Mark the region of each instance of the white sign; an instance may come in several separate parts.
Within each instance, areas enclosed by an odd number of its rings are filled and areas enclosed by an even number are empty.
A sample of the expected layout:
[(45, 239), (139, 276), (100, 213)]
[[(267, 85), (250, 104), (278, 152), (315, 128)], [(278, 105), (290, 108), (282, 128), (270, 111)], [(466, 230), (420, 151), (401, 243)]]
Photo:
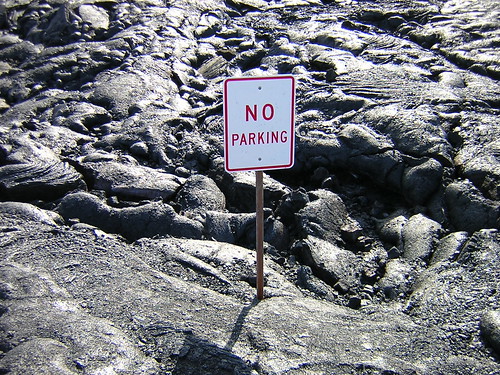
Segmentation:
[(254, 77), (232, 78), (224, 80), (224, 132), (225, 154), (225, 169), (229, 172), (256, 170), (281, 169), (293, 167), (295, 140), (294, 128), (295, 116), (295, 81), (293, 76), (274, 76), (272, 77)]

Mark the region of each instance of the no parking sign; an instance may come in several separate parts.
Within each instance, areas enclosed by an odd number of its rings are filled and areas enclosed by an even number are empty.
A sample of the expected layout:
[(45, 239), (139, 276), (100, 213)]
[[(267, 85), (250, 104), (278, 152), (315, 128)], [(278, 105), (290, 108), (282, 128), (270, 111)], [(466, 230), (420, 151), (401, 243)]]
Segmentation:
[(225, 168), (228, 172), (277, 169), (289, 168), (293, 166), (295, 141), (294, 127), (295, 117), (295, 81), (293, 76), (275, 76), (271, 77), (252, 77), (232, 78), (224, 80), (224, 133), (225, 155)]

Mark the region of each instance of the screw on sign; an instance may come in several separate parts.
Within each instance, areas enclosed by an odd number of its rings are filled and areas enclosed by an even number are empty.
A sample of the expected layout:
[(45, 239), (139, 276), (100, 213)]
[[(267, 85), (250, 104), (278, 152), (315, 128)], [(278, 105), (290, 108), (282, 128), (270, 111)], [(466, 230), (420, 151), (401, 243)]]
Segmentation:
[(295, 112), (295, 81), (293, 76), (274, 76), (272, 77), (254, 77), (232, 78), (224, 80), (223, 100), (224, 104), (224, 146), (225, 168), (228, 172), (247, 171), (255, 170), (256, 178), (256, 239), (257, 261), (257, 296), (259, 300), (263, 299), (263, 287), (264, 283), (263, 268), (263, 170), (285, 169), (293, 166), (294, 160), (295, 136), (294, 132)]

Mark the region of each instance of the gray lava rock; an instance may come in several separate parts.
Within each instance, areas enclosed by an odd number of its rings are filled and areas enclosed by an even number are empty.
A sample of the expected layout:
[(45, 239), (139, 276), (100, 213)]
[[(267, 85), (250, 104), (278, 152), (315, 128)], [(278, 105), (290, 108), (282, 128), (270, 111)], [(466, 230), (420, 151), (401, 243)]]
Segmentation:
[(208, 79), (212, 79), (219, 76), (224, 75), (227, 68), (227, 60), (221, 56), (217, 56), (207, 61), (198, 69), (198, 73), (200, 73), (204, 78)]
[[(498, 281), (500, 271), (499, 262), (500, 238), (497, 230), (482, 230), (473, 234), (469, 239), (455, 262), (441, 262), (421, 273), (415, 283), (409, 304), (408, 309), (415, 318), (422, 319), (429, 323), (451, 328), (453, 333), (452, 340), (461, 346), (467, 347), (469, 340), (479, 340), (480, 333), (478, 322), (486, 311), (497, 310)], [(495, 330), (491, 330), (489, 334), (494, 334)]]
[(58, 105), (54, 108), (52, 120), (53, 125), (67, 127), (74, 131), (86, 134), (91, 130), (103, 124), (110, 122), (111, 118), (110, 114), (104, 108), (88, 103), (71, 102)]
[[(500, 374), (498, 359), (498, 230), (499, 222), (500, 172), (498, 157), (500, 86), (498, 1), (204, 0), (130, 0), (0, 1), (0, 201), (0, 217), (0, 373), (249, 374), (329, 373), (426, 374)], [(273, 76), (284, 72), (296, 77), (296, 165), (288, 170), (268, 172), (265, 181), (266, 299), (255, 300), (255, 204), (254, 173), (232, 175), (223, 170), (224, 127), (223, 80), (230, 77)], [(109, 202), (84, 192), (87, 186)], [(55, 211), (64, 215), (68, 228)]]
[[(13, 373), (24, 373), (28, 368), (35, 373), (47, 373), (65, 375), (72, 375), (76, 374), (70, 360), (72, 356), (68, 346), (57, 340), (46, 338), (34, 338), (22, 343), (11, 350), (0, 360), (0, 367), (3, 371), (7, 371)], [(36, 353), (36, 361), (33, 361), (34, 353)]]
[(324, 189), (309, 192), (309, 202), (296, 215), (297, 224), (305, 236), (310, 235), (333, 243), (341, 241), (341, 230), (344, 224), (348, 222), (348, 215), (347, 210), (341, 198), (333, 192)]
[(379, 234), (381, 239), (389, 242), (393, 244), (398, 246), (402, 244), (403, 238), (403, 229), (408, 220), (405, 216), (399, 214), (398, 216), (390, 218), (382, 223), (379, 229)]
[(36, 45), (29, 41), (24, 41), (15, 37), (12, 34), (12, 37), (16, 38), (12, 40), (12, 43), (6, 43), (1, 46), (3, 47), (0, 51), (0, 58), (4, 61), (9, 61), (16, 60), (20, 62), (28, 58), (34, 57), (41, 52), (41, 47)]
[(202, 217), (206, 216), (207, 211), (223, 211), (225, 208), (225, 197), (213, 180), (208, 177), (201, 175), (192, 175), (185, 182), (177, 195), (176, 200), (182, 211), (189, 212), (194, 215), (199, 215)]
[(387, 262), (384, 275), (376, 284), (382, 291), (388, 300), (396, 300), (403, 296), (405, 296), (409, 293), (417, 275), (417, 274), (413, 267), (404, 259), (392, 259)]
[(441, 185), (443, 173), (443, 167), (437, 160), (430, 158), (426, 158), (416, 165), (406, 169), (402, 181), (402, 190), (405, 197), (409, 202), (422, 205), (429, 199), (432, 194), (436, 192)]
[(454, 130), (454, 134), (458, 136), (459, 140), (460, 148), (457, 153), (454, 160), (459, 170), (465, 178), (469, 179), (487, 198), (494, 200), (499, 200), (500, 196), (500, 171), (498, 165), (498, 140), (500, 136), (500, 131), (496, 125), (497, 115), (488, 112), (484, 113), (472, 113), (462, 114), (460, 123)]
[[(256, 239), (256, 214), (240, 214), (215, 211), (207, 211), (205, 221), (205, 230), (207, 237), (212, 238), (218, 241), (242, 245), (250, 247), (255, 247)], [(264, 241), (278, 249), (283, 250), (288, 246), (289, 238), (287, 229), (280, 221), (273, 218), (269, 209), (264, 209)]]
[(263, 10), (267, 9), (268, 5), (266, 1), (262, 0), (227, 0), (228, 4), (236, 7), (239, 9), (252, 9)]
[(207, 233), (207, 235), (217, 241), (225, 242), (235, 244), (245, 239), (252, 225), (255, 227), (255, 214), (238, 214), (215, 211), (208, 211), (206, 214), (205, 226)]
[(129, 114), (130, 109), (139, 99), (144, 97), (147, 92), (143, 80), (136, 74), (127, 73), (114, 76), (105, 75), (107, 76), (99, 80), (94, 89), (91, 99), (93, 102), (108, 109), (116, 118), (121, 119), (126, 118)]
[(394, 146), (390, 139), (376, 132), (367, 126), (362, 124), (349, 124), (339, 133), (339, 139), (352, 150), (351, 153), (351, 157), (362, 154), (367, 155), (382, 153), (388, 150), (392, 150)]
[(154, 200), (155, 199), (168, 199), (173, 197), (182, 184), (183, 180), (177, 176), (148, 167), (109, 161), (104, 162), (98, 158), (95, 163), (84, 157), (81, 167), (85, 170), (87, 177), (92, 183), (91, 188), (99, 190), (103, 190), (110, 195), (116, 195), (120, 197), (139, 200), (144, 199)]
[(309, 198), (305, 189), (298, 189), (284, 195), (280, 201), (278, 206), (275, 212), (278, 218), (280, 218), (284, 223), (289, 224), (293, 223), (295, 220), (295, 214), (301, 209), (305, 207), (308, 202), (309, 204)]
[(500, 310), (492, 310), (488, 311), (481, 316), (480, 326), (482, 334), (484, 338), (494, 349), (498, 353), (500, 353)]
[(56, 225), (56, 221), (60, 222), (59, 221), (60, 217), (52, 211), (43, 210), (35, 206), (28, 203), (14, 202), (0, 202), (0, 210), (5, 216), (10, 215), (18, 217), (23, 219), (27, 221), (34, 221), (50, 225)]
[(439, 125), (439, 118), (430, 106), (421, 106), (415, 109), (410, 110), (401, 108), (399, 105), (390, 105), (388, 106), (380, 106), (367, 111), (360, 118), (361, 121), (370, 123), (373, 128), (378, 131), (388, 135), (394, 143), (396, 149), (405, 154), (422, 157), (432, 157), (445, 166), (452, 166), (451, 146), (446, 139), (446, 135), (443, 129)]
[(86, 189), (86, 185), (81, 174), (66, 162), (62, 162), (56, 154), (47, 147), (24, 136), (12, 137), (10, 145), (1, 150), (2, 155), (1, 162), (6, 165), (0, 166), (0, 193), (9, 200), (30, 201), (38, 199), (54, 200), (73, 190), (80, 189)]
[[(297, 129), (299, 133), (296, 138), (296, 148), (295, 163), (294, 167), (300, 171), (310, 171), (320, 167), (327, 167), (346, 164), (350, 150), (345, 147), (341, 144), (336, 136), (319, 131), (309, 130), (304, 124)], [(316, 121), (311, 125), (316, 126)]]
[[(227, 190), (226, 196), (229, 206), (236, 207), (245, 212), (255, 212), (255, 175), (251, 172), (240, 172), (232, 174), (232, 182), (228, 184), (228, 186), (222, 188), (223, 191)], [(265, 174), (264, 175), (263, 179), (264, 197), (264, 203), (265, 207), (269, 207), (273, 201), (278, 201), (282, 196), (290, 191), (288, 187)]]
[(78, 30), (75, 21), (77, 21), (77, 16), (71, 6), (71, 4), (65, 4), (63, 3), (51, 18), (47, 27), (45, 30), (43, 41), (49, 45), (61, 45), (74, 40), (77, 39), (75, 34)]
[(455, 88), (465, 88), (465, 84), (464, 80), (459, 73), (451, 72), (443, 72), (439, 74), (439, 82), (443, 85)]
[(378, 184), (381, 185), (385, 185), (392, 189), (399, 190), (401, 189), (401, 183), (404, 170), (403, 158), (399, 152), (392, 150), (378, 154), (370, 155), (361, 155), (350, 157), (347, 164), (359, 173), (368, 177)]
[(371, 104), (369, 100), (361, 98), (357, 96), (347, 95), (340, 90), (335, 90), (332, 92), (325, 92), (321, 91), (312, 93), (302, 98), (299, 103), (304, 110), (309, 110), (320, 109), (328, 113), (336, 114), (359, 110), (363, 108), (367, 107)]
[(500, 204), (496, 201), (492, 201), (484, 197), (476, 187), (468, 180), (454, 182), (448, 185), (445, 190), (445, 198), (448, 214), (451, 222), (457, 230), (462, 230), (471, 233), (482, 228), (499, 228), (500, 208)]
[(81, 192), (68, 195), (62, 199), (56, 211), (66, 220), (77, 219), (82, 222), (97, 226), (105, 231), (116, 232), (118, 228), (115, 228), (115, 223), (110, 223), (111, 212), (112, 208), (108, 206), (97, 197), (95, 195), (88, 193)]
[[(446, 373), (458, 373), (464, 366), (477, 372), (498, 372), (498, 363), (469, 348), (468, 341), (454, 340), (449, 331), (428, 324), (432, 320), (425, 316), (425, 324), (418, 320), (418, 310), (413, 310), (411, 316), (402, 312), (398, 307), (370, 308), (368, 313), (301, 296), (296, 291), (285, 297), (268, 298), (259, 302), (239, 299), (210, 289), (216, 284), (199, 285), (209, 277), (210, 268), (187, 257), (192, 267), (179, 262), (166, 265), (162, 242), (169, 248), (169, 254), (182, 252), (230, 265), (225, 271), (235, 278), (245, 269), (254, 270), (253, 252), (237, 247), (205, 241), (185, 241), (177, 239), (143, 240), (131, 246), (116, 238), (98, 238), (90, 232), (55, 230), (40, 223), (28, 226), (18, 225), (19, 230), (3, 233), (3, 246), (10, 261), (1, 263), (2, 280), (9, 281), (2, 285), (2, 304), (9, 307), (0, 318), (1, 331), (11, 333), (2, 337), (3, 347), (8, 351), (0, 361), (2, 368), (26, 370), (51, 368), (54, 359), (71, 353), (70, 363), (96, 372), (103, 366), (120, 369), (126, 373), (158, 373), (166, 370), (195, 373), (233, 371), (250, 374), (249, 363), (259, 363), (259, 371), (286, 373), (299, 367), (336, 373), (360, 366), (373, 366), (373, 355), (384, 360), (376, 365), (376, 371)], [(41, 350), (37, 363), (21, 362), (29, 349)], [(286, 282), (282, 277), (269, 291), (279, 293)], [(160, 361), (154, 361), (141, 350), (146, 347)], [(176, 278), (165, 273), (173, 271), (174, 265), (182, 273)], [(482, 290), (478, 289), (474, 295), (481, 299)], [(450, 355), (454, 350), (460, 350), (461, 356)], [(445, 323), (456, 322), (446, 315)], [(464, 327), (463, 321), (456, 321), (457, 327)], [(267, 271), (273, 268), (272, 262), (266, 264)], [(29, 268), (28, 264), (37, 264), (37, 269)], [(61, 333), (70, 340), (61, 341)], [(18, 242), (29, 235), (29, 241)], [(449, 304), (442, 312), (451, 311)]]
[(342, 249), (331, 243), (315, 237), (309, 236), (306, 240), (302, 240), (294, 244), (294, 252), (303, 260), (304, 264), (309, 265), (319, 277), (330, 285), (335, 287), (343, 293), (355, 291), (360, 285), (362, 266), (356, 256), (352, 252)]
[(146, 157), (148, 156), (149, 150), (147, 144), (144, 142), (135, 142), (137, 143), (133, 143), (130, 147), (130, 152), (135, 155), (142, 157)]
[(75, 219), (93, 225), (107, 232), (120, 234), (131, 241), (144, 237), (151, 237), (161, 235), (173, 235), (188, 238), (201, 238), (203, 229), (202, 224), (177, 214), (171, 206), (157, 202), (135, 207), (129, 207), (120, 209), (109, 207), (94, 195), (87, 193), (72, 193), (62, 199), (57, 210), (65, 220)]
[[(115, 327), (111, 321), (90, 315), (83, 309), (78, 304), (64, 288), (60, 287), (44, 269), (33, 270), (15, 262), (1, 262), (0, 269), (2, 284), (2, 305), (5, 310), (0, 320), (2, 328), (16, 334), (10, 335), (8, 353), (0, 359), (0, 369), (18, 374), (27, 370), (40, 373), (75, 374), (75, 366), (91, 372), (105, 371), (106, 368), (119, 366), (125, 373), (153, 374), (158, 367), (154, 360), (145, 356), (122, 330)], [(117, 346), (121, 347), (119, 351), (114, 350)], [(72, 338), (68, 341), (60, 338)]]
[[(243, 295), (248, 294), (243, 298), (248, 299), (254, 293), (249, 287), (255, 287), (255, 252), (235, 245), (210, 241), (167, 239), (156, 241), (148, 239), (143, 239), (137, 243), (142, 249), (142, 253), (159, 251), (162, 257), (168, 255), (179, 260), (183, 259), (185, 263), (189, 262), (188, 266), (209, 276), (215, 277), (227, 284), (223, 288), (223, 293), (232, 295), (237, 294)], [(300, 296), (300, 291), (283, 276), (281, 267), (266, 257), (264, 261), (265, 266), (264, 277), (265, 277), (266, 297), (279, 296)], [(195, 263), (179, 256), (179, 254), (185, 254), (202, 262)], [(153, 254), (149, 254), (146, 259)]]
[(142, 105), (142, 111), (156, 99), (161, 99), (164, 101), (163, 106), (169, 105), (176, 109), (179, 113), (191, 108), (188, 102), (181, 98), (178, 94), (178, 89), (168, 77), (165, 66), (161, 65), (157, 62), (149, 58), (145, 58), (141, 63), (146, 74), (132, 69), (126, 72), (121, 72), (111, 73), (106, 71), (97, 75), (89, 98), (91, 102), (107, 109), (112, 115), (114, 119), (122, 120), (139, 111)]
[(411, 261), (420, 260), (428, 260), (434, 250), (442, 232), (442, 228), (440, 224), (432, 220), (421, 214), (411, 216), (405, 224), (402, 231), (403, 249), (403, 257)]
[(86, 189), (85, 183), (82, 177), (73, 167), (66, 163), (56, 161), (51, 163), (13, 164), (0, 167), (0, 193), (9, 199), (23, 201), (30, 201), (38, 199), (47, 200), (53, 200), (61, 197), (74, 190)]
[(335, 301), (336, 297), (333, 291), (330, 286), (321, 280), (314, 276), (313, 272), (309, 266), (300, 266), (297, 271), (297, 280), (296, 284), (300, 287), (306, 289), (310, 291), (316, 295), (328, 301)]
[(83, 4), (78, 7), (78, 11), (79, 15), (84, 23), (94, 30), (108, 30), (110, 22), (109, 16), (105, 9), (91, 4)]
[(434, 264), (441, 261), (451, 261), (455, 259), (458, 255), (462, 249), (469, 237), (467, 232), (454, 232), (440, 239), (432, 256), (430, 264)]
[(401, 182), (403, 170), (403, 161), (400, 154), (395, 150), (392, 142), (389, 138), (377, 133), (376, 131), (364, 125), (349, 124), (339, 133), (339, 138), (342, 142), (342, 145), (347, 147), (349, 154), (347, 165), (360, 173), (369, 177), (374, 181), (381, 185), (386, 184), (392, 188), (397, 190), (401, 189)]

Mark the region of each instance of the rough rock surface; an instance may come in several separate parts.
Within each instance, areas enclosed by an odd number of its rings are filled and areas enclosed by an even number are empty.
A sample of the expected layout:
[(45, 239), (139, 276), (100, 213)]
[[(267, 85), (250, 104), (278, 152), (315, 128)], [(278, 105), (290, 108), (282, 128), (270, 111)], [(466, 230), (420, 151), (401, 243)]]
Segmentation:
[[(218, 0), (196, 1), (9, 0), (0, 2), (0, 374), (418, 374), (500, 374), (499, 262), (500, 258), (500, 165), (499, 152), (500, 56), (498, 50), (500, 8), (498, 1)], [(255, 300), (255, 177), (249, 172), (229, 174), (224, 170), (222, 84), (225, 77), (293, 74), (296, 79), (296, 143), (294, 168), (265, 173), (265, 300)]]

